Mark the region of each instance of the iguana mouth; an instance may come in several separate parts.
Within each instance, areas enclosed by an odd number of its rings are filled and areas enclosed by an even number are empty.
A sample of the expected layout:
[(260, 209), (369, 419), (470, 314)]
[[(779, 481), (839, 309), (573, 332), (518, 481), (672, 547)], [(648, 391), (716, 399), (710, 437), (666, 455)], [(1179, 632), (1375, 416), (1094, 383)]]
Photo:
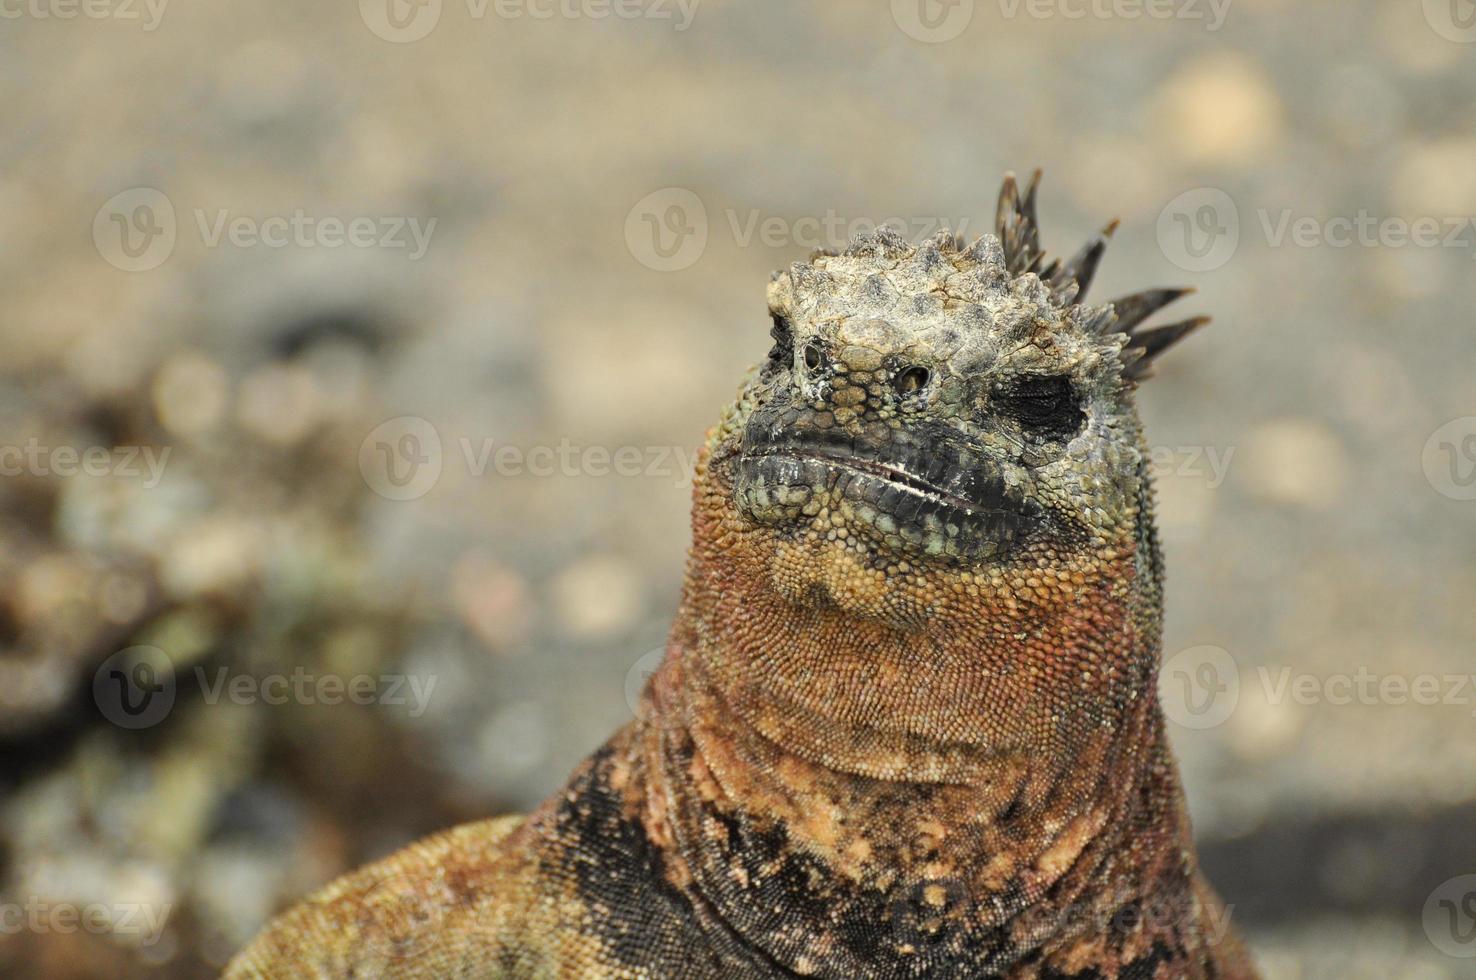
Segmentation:
[[(779, 482), (791, 482), (786, 478), (804, 475), (807, 463), (820, 463), (823, 467), (847, 471), (866, 478), (874, 478), (916, 495), (920, 500), (943, 504), (966, 515), (973, 515), (1012, 510), (1005, 506), (1002, 494), (989, 501), (982, 499), (967, 499), (899, 466), (857, 456), (846, 456), (832, 452), (791, 448), (787, 449), (772, 449), (743, 455), (744, 463), (753, 464), (755, 472), (764, 471), (771, 473)], [(764, 460), (770, 465), (758, 465)]]
[(899, 551), (922, 551), (928, 554), (980, 557), (998, 553), (1017, 542), (1043, 515), (1043, 509), (1006, 483), (999, 469), (956, 448), (935, 443), (926, 450), (903, 438), (876, 448), (832, 430), (793, 438), (755, 438), (737, 457), (735, 488), (740, 508), (759, 523), (810, 525), (825, 511), (840, 514), (848, 526)]

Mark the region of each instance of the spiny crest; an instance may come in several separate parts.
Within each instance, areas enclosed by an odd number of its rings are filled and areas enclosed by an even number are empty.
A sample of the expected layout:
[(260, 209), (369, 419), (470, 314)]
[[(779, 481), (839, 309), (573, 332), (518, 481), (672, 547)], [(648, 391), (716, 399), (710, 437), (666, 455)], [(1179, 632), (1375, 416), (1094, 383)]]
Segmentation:
[[(1158, 355), (1207, 322), (1209, 317), (1196, 317), (1166, 325), (1144, 328), (1145, 322), (1163, 307), (1194, 291), (1190, 288), (1149, 289), (1096, 306), (1084, 302), (1118, 221), (1112, 221), (1068, 259), (1049, 259), (1041, 246), (1036, 204), (1041, 171), (1036, 170), (1022, 193), (1013, 174), (1006, 174), (999, 194), (994, 235), (985, 234), (968, 245), (956, 234), (944, 231), (916, 245), (886, 226), (853, 238), (842, 251), (822, 250), (775, 277), (774, 287), (788, 301), (827, 307), (827, 299), (846, 306), (857, 302), (874, 313), (906, 294), (936, 300), (939, 294), (968, 303), (988, 303), (992, 295), (1011, 294), (1019, 301), (1056, 310), (1064, 326), (1115, 347), (1119, 345), (1124, 377), (1133, 383), (1149, 376)], [(859, 279), (859, 290), (846, 288)]]
[[(1040, 248), (1036, 198), (1042, 172), (1036, 169), (1022, 196), (1014, 175), (1008, 172), (1003, 180), (996, 212), (996, 232), (1001, 244), (1005, 266), (1011, 276), (1035, 275), (1050, 288), (1054, 304), (1061, 307), (1071, 307), (1083, 304), (1107, 245), (1119, 222), (1112, 221), (1063, 264), (1059, 259), (1046, 263), (1044, 251)], [(1110, 315), (1092, 317), (1094, 328), (1103, 336), (1116, 332), (1126, 338), (1122, 351), (1125, 377), (1135, 381), (1150, 376), (1153, 362), (1164, 351), (1210, 320), (1203, 316), (1140, 330), (1147, 318), (1174, 301), (1193, 292), (1193, 288), (1164, 288), (1147, 290), (1114, 300), (1099, 308)]]

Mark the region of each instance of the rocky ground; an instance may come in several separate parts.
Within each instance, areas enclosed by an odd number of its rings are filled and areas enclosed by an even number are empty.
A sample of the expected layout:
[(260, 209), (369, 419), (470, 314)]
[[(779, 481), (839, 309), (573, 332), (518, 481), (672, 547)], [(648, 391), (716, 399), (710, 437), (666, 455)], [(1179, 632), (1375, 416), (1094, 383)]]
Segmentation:
[(1465, 874), (1476, 873), (1476, 682), (1468, 682), (1476, 624), (1476, 343), (1470, 325), (1476, 232), (1476, 38), (1457, 2), (1176, 2), (1135, 18), (1133, 3), (822, 4), (427, 0), (307, 5), (29, 1), (4, 8), (0, 42), (0, 627), (0, 976), (209, 977), (273, 910), (342, 870), (444, 824), (529, 805), (557, 786), (575, 761), (623, 720), (677, 600), (691, 454), (746, 367), (766, 350), (762, 287), (769, 272), (870, 223), (986, 230), (1000, 172), (1043, 165), (1047, 246), (1065, 251), (1114, 214), (1122, 217), (1101, 289), (1189, 283), (1217, 324), (1171, 357), (1144, 393), (1171, 572), (1166, 694), (1206, 859), (1273, 980), (1473, 977)]

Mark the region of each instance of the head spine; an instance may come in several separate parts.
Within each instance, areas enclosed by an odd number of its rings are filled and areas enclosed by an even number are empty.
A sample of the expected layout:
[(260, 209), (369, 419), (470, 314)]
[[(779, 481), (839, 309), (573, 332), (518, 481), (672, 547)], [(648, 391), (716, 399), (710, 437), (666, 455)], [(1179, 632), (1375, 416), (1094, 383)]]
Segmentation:
[(898, 315), (919, 324), (937, 320), (946, 309), (958, 324), (974, 324), (1016, 342), (1064, 343), (1080, 351), (1095, 350), (1130, 388), (1149, 376), (1156, 357), (1209, 320), (1202, 316), (1164, 325), (1144, 327), (1148, 318), (1170, 303), (1194, 291), (1190, 288), (1149, 289), (1099, 305), (1085, 302), (1117, 222), (1110, 222), (1068, 259), (1049, 258), (1041, 246), (1036, 204), (1041, 171), (1035, 171), (1023, 193), (1013, 174), (1006, 175), (999, 195), (994, 232), (967, 243), (953, 231), (942, 231), (917, 244), (886, 226), (853, 237), (843, 249), (819, 251), (773, 276), (769, 290), (770, 310), (778, 326), (776, 349), (784, 349), (792, 336), (790, 326), (803, 322), (833, 324), (849, 319)]
[[(1065, 263), (1057, 259), (1048, 263), (1041, 247), (1036, 202), (1042, 170), (1036, 169), (1022, 196), (1014, 173), (1007, 173), (1002, 182), (996, 213), (995, 234), (1002, 250), (1002, 261), (1009, 274), (1016, 277), (1033, 275), (1050, 288), (1053, 304), (1065, 308), (1083, 305), (1106, 246), (1119, 223), (1115, 218)], [(1159, 355), (1211, 319), (1203, 315), (1170, 324), (1140, 329), (1146, 320), (1168, 304), (1195, 291), (1192, 287), (1149, 289), (1110, 301), (1101, 308), (1109, 315), (1092, 318), (1095, 327), (1103, 336), (1117, 332), (1126, 338), (1121, 355), (1126, 380), (1136, 382), (1151, 376), (1153, 364)]]

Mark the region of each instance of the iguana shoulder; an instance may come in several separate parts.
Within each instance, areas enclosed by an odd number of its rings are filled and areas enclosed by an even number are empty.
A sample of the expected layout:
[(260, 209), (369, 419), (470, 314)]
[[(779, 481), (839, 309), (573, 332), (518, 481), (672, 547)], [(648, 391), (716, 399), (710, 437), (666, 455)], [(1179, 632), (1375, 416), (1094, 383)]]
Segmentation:
[(458, 827), (414, 843), (395, 854), (341, 877), (275, 920), (227, 969), (226, 980), (263, 980), (290, 976), (318, 978), (458, 976), (444, 967), (467, 959), (467, 945), (477, 943), (477, 955), (489, 963), (500, 959), (513, 968), (520, 954), (501, 938), (517, 933), (515, 921), (526, 913), (529, 854), (517, 844), (517, 830), (527, 822), (523, 816), (508, 816)]
[(228, 968), (224, 980), (368, 977), (387, 980), (441, 980), (447, 978), (526, 980), (663, 980), (668, 977), (699, 980), (772, 974), (733, 969), (733, 963), (707, 949), (686, 897), (663, 875), (664, 858), (643, 827), (632, 764), (638, 749), (627, 730), (577, 768), (567, 785), (528, 817), (509, 817), (466, 825), (426, 839), (341, 878), (275, 920)]

